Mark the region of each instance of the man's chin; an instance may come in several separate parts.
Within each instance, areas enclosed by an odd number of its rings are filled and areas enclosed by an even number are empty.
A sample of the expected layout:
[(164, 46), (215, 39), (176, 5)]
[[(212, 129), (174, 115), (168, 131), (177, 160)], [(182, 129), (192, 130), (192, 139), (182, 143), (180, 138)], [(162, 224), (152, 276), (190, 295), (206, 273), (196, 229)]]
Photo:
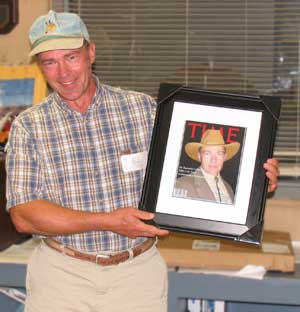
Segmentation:
[(59, 93), (58, 91), (58, 93), (62, 99), (66, 102), (73, 102), (79, 99), (80, 97), (80, 96), (72, 94), (71, 94), (64, 92)]
[(217, 171), (209, 171), (208, 173), (213, 176), (215, 177), (218, 176), (219, 172)]

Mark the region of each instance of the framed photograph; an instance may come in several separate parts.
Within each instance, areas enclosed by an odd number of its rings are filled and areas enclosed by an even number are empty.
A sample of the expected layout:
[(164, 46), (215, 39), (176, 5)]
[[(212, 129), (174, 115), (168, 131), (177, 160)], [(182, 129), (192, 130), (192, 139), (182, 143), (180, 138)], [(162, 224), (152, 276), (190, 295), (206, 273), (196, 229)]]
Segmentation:
[(155, 213), (154, 223), (160, 227), (175, 231), (209, 235), (232, 239), (237, 241), (258, 244), (262, 241), (264, 210), (268, 184), (263, 165), (268, 158), (272, 157), (276, 128), (280, 113), (280, 99), (272, 96), (252, 96), (209, 91), (168, 84), (162, 84), (159, 92), (157, 113), (152, 138), (139, 209)]
[(38, 66), (34, 64), (35, 65), (13, 66), (0, 66), (0, 157), (4, 152), (4, 148), (8, 139), (10, 127), (15, 117), (22, 111), (32, 105), (39, 103), (47, 94), (47, 84)]
[(34, 64), (35, 65), (13, 66), (0, 66), (0, 107), (6, 107), (29, 106), (36, 104), (42, 100), (46, 96), (47, 90), (47, 84), (45, 80), (41, 71), (38, 66)]
[(19, 21), (19, 17), (18, 0), (1, 0), (0, 7), (0, 34), (6, 34), (12, 31), (13, 28), (17, 25)]

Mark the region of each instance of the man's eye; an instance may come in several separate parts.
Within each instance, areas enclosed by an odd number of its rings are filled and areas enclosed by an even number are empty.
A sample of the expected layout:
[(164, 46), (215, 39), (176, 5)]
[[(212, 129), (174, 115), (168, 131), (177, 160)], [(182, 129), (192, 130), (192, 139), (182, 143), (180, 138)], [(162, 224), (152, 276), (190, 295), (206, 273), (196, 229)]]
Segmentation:
[(55, 62), (53, 61), (45, 61), (41, 64), (43, 64), (43, 66), (49, 66), (54, 65)]
[(69, 61), (73, 61), (77, 59), (77, 55), (73, 54), (68, 57)]

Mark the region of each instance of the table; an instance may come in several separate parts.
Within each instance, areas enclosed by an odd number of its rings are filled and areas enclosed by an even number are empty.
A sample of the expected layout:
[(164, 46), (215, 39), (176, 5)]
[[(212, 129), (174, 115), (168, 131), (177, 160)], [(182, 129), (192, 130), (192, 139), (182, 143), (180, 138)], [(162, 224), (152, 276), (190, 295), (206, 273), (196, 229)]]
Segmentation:
[[(223, 300), (227, 302), (226, 312), (241, 311), (278, 311), (282, 312), (287, 311), (300, 311), (300, 265), (298, 264), (294, 273), (290, 273), (268, 272), (262, 280), (229, 276), (217, 274), (211, 274), (187, 272), (179, 272), (171, 269), (168, 274), (169, 284), (168, 311), (173, 312), (180, 311), (182, 304), (179, 303), (186, 298), (202, 298), (219, 300)], [(24, 288), (25, 282), (26, 264), (8, 263), (0, 263), (0, 287), (7, 287)], [(5, 312), (5, 302), (0, 299), (0, 310)], [(253, 304), (253, 310), (250, 309)]]

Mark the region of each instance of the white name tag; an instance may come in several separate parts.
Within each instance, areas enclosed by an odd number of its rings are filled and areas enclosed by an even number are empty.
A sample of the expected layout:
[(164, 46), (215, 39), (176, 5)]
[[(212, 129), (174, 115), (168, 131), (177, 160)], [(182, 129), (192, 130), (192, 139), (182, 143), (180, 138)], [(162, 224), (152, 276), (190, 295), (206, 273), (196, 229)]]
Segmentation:
[(121, 156), (121, 162), (123, 171), (126, 173), (134, 171), (139, 170), (145, 169), (147, 164), (147, 152), (145, 151), (143, 152), (131, 154), (126, 154)]

